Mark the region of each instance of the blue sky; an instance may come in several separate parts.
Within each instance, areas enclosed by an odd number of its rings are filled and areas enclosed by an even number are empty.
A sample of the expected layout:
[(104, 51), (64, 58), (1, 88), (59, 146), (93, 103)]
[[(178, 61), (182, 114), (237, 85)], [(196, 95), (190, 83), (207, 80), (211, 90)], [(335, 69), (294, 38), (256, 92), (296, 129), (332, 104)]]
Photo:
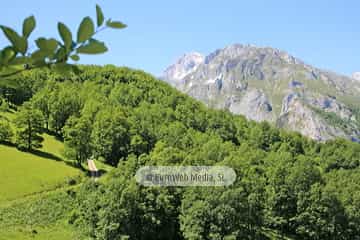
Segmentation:
[[(207, 54), (217, 49), (233, 43), (254, 44), (260, 46), (270, 46), (284, 50), (312, 65), (345, 74), (350, 74), (355, 71), (360, 71), (360, 1), (354, 0), (252, 0), (245, 1), (239, 0), (223, 0), (219, 1), (211, 0), (141, 0), (71, 0), (52, 1), (48, 0), (14, 0), (1, 2), (0, 24), (11, 26), (20, 32), (23, 18), (34, 13), (37, 20), (37, 28), (33, 35), (35, 37), (44, 36), (49, 37), (58, 36), (56, 24), (59, 20), (66, 24), (75, 32), (82, 18), (89, 15), (95, 18), (95, 3), (101, 4), (106, 17), (123, 21), (129, 25), (127, 29), (120, 31), (109, 30), (100, 34), (98, 38), (106, 42), (111, 51), (103, 55), (82, 57), (81, 63), (106, 64), (112, 64), (142, 69), (155, 75), (159, 75), (165, 67), (172, 63), (185, 52), (196, 51)], [(7, 44), (5, 39), (1, 34), (0, 39), (0, 46)]]

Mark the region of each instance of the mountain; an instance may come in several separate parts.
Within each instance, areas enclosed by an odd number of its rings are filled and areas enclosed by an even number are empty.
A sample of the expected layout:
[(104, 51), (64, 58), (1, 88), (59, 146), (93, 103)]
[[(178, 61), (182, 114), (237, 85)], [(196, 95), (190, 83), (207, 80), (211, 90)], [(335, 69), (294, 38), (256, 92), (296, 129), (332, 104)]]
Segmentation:
[(355, 72), (352, 74), (352, 78), (356, 80), (360, 81), (360, 72)]
[(173, 85), (180, 90), (214, 108), (227, 109), (233, 113), (245, 115), (249, 119), (257, 121), (268, 121), (279, 127), (299, 132), (315, 140), (323, 141), (339, 137), (360, 141), (360, 83), (357, 79), (360, 74), (355, 74), (353, 78), (345, 76), (311, 66), (283, 51), (268, 47), (258, 47), (251, 45), (235, 44), (215, 51), (206, 56), (196, 53), (185, 54), (174, 64), (168, 67), (161, 78)]
[(184, 77), (190, 73), (195, 71), (200, 64), (204, 62), (205, 57), (201, 54), (196, 52), (195, 52), (185, 54), (180, 58), (179, 58), (177, 62), (169, 67), (164, 71), (163, 78), (168, 80), (171, 84), (176, 86), (180, 84)]

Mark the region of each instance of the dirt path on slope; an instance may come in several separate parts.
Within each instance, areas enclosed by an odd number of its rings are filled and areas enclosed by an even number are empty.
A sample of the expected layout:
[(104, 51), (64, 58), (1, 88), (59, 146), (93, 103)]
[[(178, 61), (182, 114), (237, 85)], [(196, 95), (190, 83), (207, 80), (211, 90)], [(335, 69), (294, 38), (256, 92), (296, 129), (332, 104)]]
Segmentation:
[(90, 170), (91, 177), (95, 177), (96, 180), (99, 176), (99, 173), (97, 168), (96, 167), (94, 160), (88, 159), (87, 161), (89, 170)]

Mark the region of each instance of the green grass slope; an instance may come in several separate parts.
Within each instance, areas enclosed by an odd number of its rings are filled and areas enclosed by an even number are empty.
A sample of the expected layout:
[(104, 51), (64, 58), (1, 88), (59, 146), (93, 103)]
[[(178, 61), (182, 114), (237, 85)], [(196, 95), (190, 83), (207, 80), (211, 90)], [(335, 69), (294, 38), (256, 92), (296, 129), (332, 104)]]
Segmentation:
[(83, 239), (80, 234), (78, 234), (75, 228), (68, 223), (67, 218), (70, 213), (75, 206), (74, 191), (77, 187), (68, 187), (46, 192), (4, 203), (0, 203), (0, 240), (6, 240), (10, 239), (19, 240), (26, 240), (30, 239), (41, 240), (66, 240)]
[(43, 148), (37, 154), (33, 154), (19, 151), (15, 147), (0, 145), (0, 177), (0, 202), (14, 199), (31, 194), (53, 189), (60, 186), (65, 183), (67, 179), (78, 177), (81, 173), (78, 169), (68, 165), (61, 160), (59, 151), (60, 151), (62, 143), (57, 141), (52, 137), (46, 135)]
[(21, 240), (50, 240), (48, 239), (55, 240), (69, 240), (78, 239), (74, 231), (71, 227), (64, 224), (57, 224), (50, 227), (40, 227), (35, 230), (27, 229), (15, 228), (4, 230), (0, 230), (0, 240), (6, 240), (10, 239)]

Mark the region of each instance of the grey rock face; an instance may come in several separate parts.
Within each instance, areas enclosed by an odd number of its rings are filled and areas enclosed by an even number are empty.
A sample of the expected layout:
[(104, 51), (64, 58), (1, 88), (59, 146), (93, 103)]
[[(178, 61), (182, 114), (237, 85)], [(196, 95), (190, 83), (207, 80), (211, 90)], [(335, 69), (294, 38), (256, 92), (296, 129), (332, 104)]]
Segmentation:
[(335, 137), (345, 137), (346, 135), (342, 130), (328, 124), (308, 106), (301, 99), (297, 94), (292, 93), (283, 98), (283, 107), (279, 117), (277, 121), (277, 126), (291, 130), (300, 132), (300, 133), (313, 139), (321, 141), (325, 141), (331, 139)]
[(236, 114), (240, 114), (244, 115), (249, 119), (254, 120), (259, 122), (262, 121), (274, 121), (275, 117), (272, 111), (272, 107), (269, 101), (265, 95), (261, 90), (255, 89), (249, 89), (242, 97), (241, 99), (237, 100), (233, 100), (234, 98), (230, 99), (228, 107), (230, 111)]
[(324, 110), (326, 112), (331, 112), (336, 114), (341, 118), (345, 120), (355, 120), (351, 118), (354, 116), (353, 115), (350, 109), (345, 105), (340, 102), (337, 101), (336, 98), (327, 96), (319, 95), (316, 97), (311, 97), (307, 98), (307, 103), (312, 106), (317, 107), (320, 109)]
[(360, 81), (331, 72), (318, 69), (307, 64), (283, 51), (267, 47), (262, 48), (249, 45), (236, 44), (215, 51), (205, 57), (200, 54), (194, 53), (185, 55), (167, 69), (161, 78), (176, 86), (180, 90), (205, 103), (210, 107), (228, 109), (235, 114), (241, 114), (254, 121), (269, 121), (275, 123), (279, 126), (300, 132), (305, 135), (321, 141), (337, 137), (360, 139), (359, 118), (356, 113), (360, 106)]
[(303, 84), (301, 82), (294, 80), (290, 82), (289, 85), (290, 88), (294, 88), (303, 87)]

